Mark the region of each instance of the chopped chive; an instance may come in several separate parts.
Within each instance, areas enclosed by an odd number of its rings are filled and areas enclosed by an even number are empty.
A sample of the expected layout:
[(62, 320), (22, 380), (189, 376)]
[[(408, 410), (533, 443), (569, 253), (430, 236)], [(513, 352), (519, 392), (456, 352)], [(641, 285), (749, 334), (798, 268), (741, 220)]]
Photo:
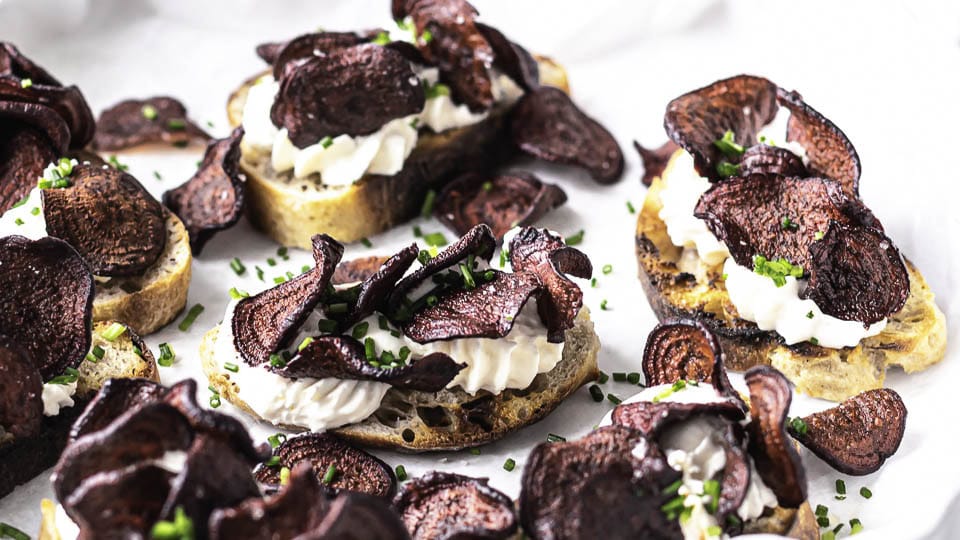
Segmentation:
[(735, 158), (743, 154), (745, 150), (743, 146), (735, 142), (733, 130), (727, 130), (721, 138), (714, 141), (714, 146), (718, 148), (722, 153), (729, 157)]
[(683, 480), (684, 479), (680, 478), (664, 488), (661, 492), (664, 495), (674, 495), (678, 493), (679, 489), (683, 484)]
[(842, 529), (844, 527), (844, 523), (840, 523), (832, 529), (832, 531), (834, 534), (838, 534)]
[(281, 433), (276, 433), (267, 437), (267, 440), (271, 448), (276, 448), (281, 444), (286, 441), (287, 438), (285, 434)]
[(274, 284), (280, 284), (285, 282), (286, 280), (286, 278), (282, 276), (276, 276), (278, 277), (274, 277), (273, 280)]
[(835, 483), (836, 491), (837, 493), (841, 495), (845, 495), (846, 493), (846, 488), (844, 480), (840, 479), (837, 479)]
[(157, 360), (157, 363), (161, 366), (165, 367), (169, 367), (173, 364), (175, 357), (175, 353), (172, 347), (167, 343), (161, 343), (159, 346), (160, 352), (160, 356)]
[(836, 540), (836, 536), (834, 532), (832, 531), (827, 531), (823, 533), (822, 533), (820, 538), (822, 539), (820, 540)]
[(828, 516), (827, 515), (829, 511), (828, 507), (825, 506), (819, 503), (816, 507), (815, 511), (815, 515), (820, 517), (824, 516)]
[(239, 371), (239, 367), (237, 364), (230, 362), (224, 362), (223, 367), (228, 371), (233, 372), (235, 373)]
[(395, 468), (396, 477), (399, 482), (403, 482), (408, 479), (408, 475), (404, 466), (402, 465), (397, 465)]
[(290, 470), (288, 467), (282, 467), (280, 471), (280, 484), (285, 485), (289, 482)]
[(469, 453), (476, 456), (477, 455), (481, 455), (481, 449), (479, 448), (470, 448), (469, 451)]
[(335, 303), (327, 306), (326, 311), (327, 313), (340, 314), (348, 312), (349, 307), (347, 303)]
[(626, 203), (627, 208), (630, 214), (635, 214), (636, 210), (634, 206), (631, 201), (628, 200)]
[(849, 522), (851, 529), (850, 535), (853, 535), (863, 531), (863, 526), (860, 520), (856, 518), (852, 518)]
[(103, 331), (101, 335), (104, 339), (110, 342), (114, 342), (118, 338), (126, 332), (127, 328), (126, 326), (118, 322), (114, 322)]
[(439, 232), (429, 233), (424, 235), (423, 238), (426, 243), (431, 246), (445, 246), (448, 244), (447, 240), (443, 234)]
[(608, 264), (602, 267), (602, 273), (606, 275), (610, 274), (613, 270), (613, 269), (612, 265)]
[(707, 537), (721, 537), (723, 530), (719, 525), (711, 525), (706, 529)]
[(817, 241), (818, 241), (822, 240), (825, 234), (824, 232), (820, 231), (816, 231), (814, 235), (814, 239)]
[(467, 290), (473, 290), (476, 286), (476, 282), (470, 268), (466, 265), (460, 262), (459, 269), (463, 277), (464, 285)]
[(602, 390), (598, 385), (594, 384), (589, 387), (589, 391), (593, 400), (596, 402), (602, 402), (604, 399), (604, 394)]
[(338, 327), (338, 322), (334, 320), (327, 319), (323, 319), (318, 322), (318, 330), (323, 333), (332, 333), (336, 331)]
[(591, 286), (592, 288), (596, 288), (598, 283), (597, 278), (591, 278)]
[(20, 81), (21, 88), (29, 88), (33, 86), (33, 84), (32, 79), (28, 78), (25, 78)]
[(600, 384), (604, 384), (609, 380), (609, 376), (606, 372), (600, 371), (599, 374), (597, 381)]
[(870, 499), (872, 496), (872, 491), (868, 488), (864, 486), (860, 488), (859, 492), (862, 497), (866, 499)]
[(121, 163), (118, 159), (116, 155), (111, 155), (108, 160), (109, 164), (115, 168), (121, 171), (126, 171), (130, 168), (125, 164)]
[(25, 221), (21, 218), (17, 217), (15, 220), (15, 224), (19, 226), (20, 226), (24, 225)]
[(781, 229), (789, 231), (795, 231), (799, 229), (799, 225), (791, 220), (789, 216), (784, 216), (781, 220)]
[(627, 379), (627, 374), (624, 372), (613, 372), (612, 375), (614, 381), (617, 382), (625, 382)]
[(815, 318), (814, 317), (814, 313), (811, 309), (806, 315), (806, 318), (811, 319)]
[(186, 128), (186, 123), (184, 119), (178, 119), (170, 119), (167, 123), (168, 129), (176, 131), (182, 130)]
[(264, 272), (262, 268), (258, 266), (255, 265), (255, 268), (257, 276), (260, 281), (264, 281)]
[(432, 213), (436, 197), (436, 192), (433, 190), (429, 190), (425, 196), (421, 209), (420, 215), (424, 218), (429, 218)]
[(565, 244), (569, 246), (574, 246), (582, 243), (585, 232), (582, 228), (576, 233), (565, 238)]
[(221, 404), (220, 394), (214, 391), (212, 395), (210, 396), (209, 400), (209, 404), (211, 408), (218, 408)]
[(556, 434), (550, 433), (546, 436), (546, 441), (549, 443), (566, 442), (566, 438)]
[(191, 326), (196, 319), (204, 310), (204, 306), (198, 303), (192, 306), (182, 321), (178, 325), (179, 330), (183, 331), (187, 331)]
[(818, 338), (814, 337), (811, 337), (809, 340), (810, 343), (814, 345), (819, 345), (819, 341)]
[(818, 524), (821, 528), (825, 528), (829, 526), (830, 522), (829, 518), (825, 516), (817, 516), (816, 520)]
[(804, 420), (800, 417), (794, 417), (789, 420), (789, 425), (791, 429), (801, 436), (806, 435), (808, 430), (808, 426)]
[(640, 376), (641, 375), (637, 372), (632, 372), (627, 374), (627, 381), (631, 384), (639, 384)]
[(158, 116), (157, 110), (153, 105), (147, 104), (142, 107), (141, 111), (143, 116), (147, 119), (151, 121), (155, 120)]
[(615, 395), (611, 393), (607, 393), (607, 399), (612, 403), (616, 405), (620, 404), (622, 401), (620, 398)]
[(608, 306), (608, 301), (607, 299), (603, 299), (600, 304), (600, 306), (601, 310), (606, 311), (611, 310)]
[(299, 353), (301, 351), (313, 342), (314, 340), (313, 338), (308, 336), (304, 338), (298, 346), (297, 350), (298, 350)]
[(364, 341), (365, 356), (368, 362), (372, 362), (377, 360), (376, 349), (376, 344), (372, 338), (367, 337)]
[(373, 245), (371, 241), (367, 238), (363, 238), (359, 241), (367, 248), (371, 248)]
[(79, 377), (79, 372), (76, 368), (69, 367), (65, 369), (64, 374), (54, 377), (47, 383), (51, 384), (66, 385), (71, 384), (77, 381)]
[(482, 187), (483, 191), (487, 192), (491, 191), (493, 186), (492, 182), (488, 181), (483, 182)]
[(234, 271), (236, 275), (241, 276), (245, 272), (246, 268), (238, 257), (234, 257), (230, 263), (230, 268)]
[[(6, 523), (0, 522), (0, 538), (10, 538), (14, 540), (30, 540), (30, 536), (22, 531), (13, 526)], [(23, 86), (23, 82), (29, 82), (31, 79), (24, 79), (21, 83)], [(26, 85), (25, 88), (30, 86)]]
[(311, 269), (312, 268), (308, 265), (303, 265), (301, 268), (301, 274), (309, 272)]
[(276, 260), (273, 258), (267, 258), (266, 261), (269, 266), (276, 266)]
[(280, 465), (281, 461), (279, 456), (271, 456), (264, 464), (269, 467), (274, 467), (274, 468)]
[(332, 484), (336, 476), (337, 469), (335, 464), (331, 463), (328, 467), (322, 479), (323, 483), (328, 485)]
[(364, 321), (359, 323), (353, 328), (352, 333), (352, 337), (359, 340), (363, 338), (366, 334), (368, 330), (369, 326), (368, 322)]
[(731, 163), (727, 161), (720, 161), (716, 166), (716, 170), (718, 174), (722, 177), (728, 177), (733, 176), (739, 173), (740, 169), (740, 165)]
[(269, 355), (270, 366), (278, 368), (282, 368), (286, 366), (286, 362), (280, 355), (274, 354)]
[(40, 209), (39, 207), (35, 207), (31, 209), (31, 214), (35, 216), (39, 215), (40, 213)]
[(507, 458), (504, 463), (503, 465), (503, 469), (509, 472), (512, 472), (515, 468), (516, 464), (515, 460), (511, 458)]
[(415, 237), (421, 237), (423, 234), (421, 228), (418, 226), (414, 226), (413, 229), (413, 233)]
[(239, 289), (235, 287), (230, 287), (229, 294), (232, 299), (237, 300), (244, 298), (246, 298), (250, 296), (248, 292)]

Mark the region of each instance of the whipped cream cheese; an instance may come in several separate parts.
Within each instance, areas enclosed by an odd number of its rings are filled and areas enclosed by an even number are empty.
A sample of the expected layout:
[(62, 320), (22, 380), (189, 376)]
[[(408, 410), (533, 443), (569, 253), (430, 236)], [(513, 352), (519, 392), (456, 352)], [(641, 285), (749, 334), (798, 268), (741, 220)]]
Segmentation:
[(739, 265), (731, 258), (724, 263), (725, 284), (731, 301), (742, 318), (755, 322), (760, 330), (775, 330), (788, 345), (806, 341), (814, 341), (821, 346), (832, 348), (852, 347), (857, 345), (862, 339), (879, 334), (886, 326), (887, 320), (880, 321), (865, 328), (862, 322), (842, 320), (823, 313), (813, 300), (800, 298), (800, 291), (804, 281), (787, 275), (785, 284), (779, 287), (768, 277), (756, 273), (751, 269)]
[(62, 384), (44, 383), (42, 390), (42, 397), (44, 416), (57, 416), (62, 408), (71, 407), (75, 404), (73, 398), (77, 389), (77, 380), (67, 384)]
[(58, 503), (55, 508), (54, 516), (54, 520), (58, 535), (54, 535), (54, 539), (58, 537), (65, 540), (78, 538), (80, 534), (80, 530), (78, 526), (67, 514), (63, 506)]
[[(689, 516), (680, 523), (685, 540), (698, 540), (712, 538), (725, 538), (725, 536), (710, 535), (710, 530), (719, 525), (715, 516), (709, 513), (706, 506), (709, 502), (709, 495), (703, 495), (705, 481), (710, 480), (724, 468), (726, 459), (721, 435), (707, 418), (693, 418), (668, 429), (661, 435), (660, 444), (670, 466), (681, 472), (683, 481), (677, 495), (684, 496), (684, 506), (689, 509)], [(673, 385), (666, 384), (649, 387), (624, 401), (625, 404), (646, 401), (689, 403), (715, 403), (729, 400), (708, 383), (688, 384), (683, 388), (671, 391)], [(738, 517), (746, 522), (762, 516), (765, 507), (777, 507), (776, 496), (759, 476), (751, 459), (751, 478), (747, 493), (737, 512)], [(607, 413), (600, 425), (604, 426), (612, 423), (612, 413)], [(638, 448), (635, 453), (642, 456), (645, 450)]]
[(20, 235), (33, 240), (37, 240), (47, 236), (47, 230), (43, 211), (41, 190), (35, 186), (29, 193), (24, 201), (16, 207), (12, 207), (0, 216), (0, 237), (15, 235)]
[(659, 213), (660, 218), (665, 224), (672, 243), (679, 247), (695, 249), (699, 259), (709, 266), (720, 264), (729, 256), (729, 252), (724, 244), (718, 240), (708, 228), (705, 222), (693, 215), (700, 196), (711, 187), (710, 181), (697, 173), (692, 155), (684, 151), (674, 157), (670, 165), (664, 172), (662, 178), (664, 186), (660, 193), (662, 207)]

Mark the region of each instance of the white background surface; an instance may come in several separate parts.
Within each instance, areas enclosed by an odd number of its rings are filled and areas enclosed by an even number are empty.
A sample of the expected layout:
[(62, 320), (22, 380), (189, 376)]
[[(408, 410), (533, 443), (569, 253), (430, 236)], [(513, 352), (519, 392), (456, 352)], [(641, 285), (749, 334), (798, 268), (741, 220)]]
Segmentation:
[[(585, 293), (602, 340), (601, 368), (606, 371), (638, 371), (643, 341), (655, 322), (634, 274), (633, 235), (635, 217), (626, 211), (627, 199), (639, 207), (645, 191), (638, 181), (642, 169), (629, 143), (636, 137), (649, 147), (665, 140), (661, 118), (668, 99), (719, 78), (743, 72), (767, 76), (786, 88), (795, 88), (846, 132), (862, 157), (861, 193), (904, 253), (921, 267), (947, 316), (952, 338), (960, 320), (960, 218), (956, 216), (960, 72), (960, 8), (949, 3), (907, 2), (623, 1), (476, 1), (484, 19), (533, 51), (552, 55), (568, 68), (578, 104), (612, 129), (628, 157), (624, 180), (614, 187), (598, 187), (579, 172), (534, 166), (545, 180), (561, 183), (571, 200), (541, 223), (565, 233), (586, 229), (584, 248), (598, 269), (612, 263), (614, 271)], [(223, 105), (231, 89), (263, 66), (252, 50), (259, 42), (292, 37), (320, 26), (339, 31), (388, 24), (389, 0), (335, 1), (170, 0), (106, 1), (0, 0), (0, 39), (13, 41), (63, 81), (80, 85), (96, 113), (123, 98), (167, 94), (181, 98), (198, 122), (213, 121), (215, 136), (228, 134)], [(960, 535), (955, 500), (960, 490), (955, 380), (960, 374), (960, 353), (952, 339), (946, 362), (920, 375), (891, 374), (887, 382), (901, 393), (909, 409), (906, 437), (898, 454), (877, 474), (847, 481), (848, 500), (835, 502), (833, 484), (840, 476), (807, 454), (811, 504), (824, 503), (844, 522), (858, 516), (866, 527), (860, 538), (950, 538)], [(189, 302), (207, 306), (187, 334), (174, 326), (146, 339), (155, 352), (159, 343), (170, 342), (179, 355), (174, 368), (160, 368), (165, 384), (200, 374), (196, 349), (201, 335), (220, 320), (231, 285), (254, 292), (262, 286), (253, 275), (254, 263), (266, 269), (268, 279), (311, 261), (307, 253), (294, 250), (290, 261), (269, 269), (264, 259), (275, 254), (276, 245), (244, 223), (213, 239), (194, 266)], [(391, 465), (404, 464), (412, 476), (436, 468), (492, 477), (490, 483), (515, 497), (528, 450), (552, 432), (572, 439), (588, 431), (612, 405), (594, 403), (583, 388), (546, 420), (483, 449), (479, 457), (465, 452), (417, 456), (380, 453)], [(190, 177), (202, 150), (195, 148), (120, 154), (120, 159), (157, 196)], [(36, 534), (39, 497), (51, 495), (44, 475), (0, 501), (0, 519)], [(350, 246), (345, 257), (390, 253), (413, 238), (410, 225), (371, 239), (375, 247)], [(242, 279), (232, 274), (227, 263), (238, 255), (250, 270)], [(635, 391), (628, 384), (609, 382), (604, 389), (625, 398)], [(794, 413), (805, 413), (825, 405), (798, 397)], [(874, 491), (868, 502), (855, 493), (864, 484)], [(507, 456), (518, 462), (512, 474), (501, 469)], [(267, 426), (252, 427), (258, 439), (274, 431)], [(420, 224), (428, 233), (443, 228), (433, 220)], [(607, 299), (612, 311), (600, 311), (600, 300)]]

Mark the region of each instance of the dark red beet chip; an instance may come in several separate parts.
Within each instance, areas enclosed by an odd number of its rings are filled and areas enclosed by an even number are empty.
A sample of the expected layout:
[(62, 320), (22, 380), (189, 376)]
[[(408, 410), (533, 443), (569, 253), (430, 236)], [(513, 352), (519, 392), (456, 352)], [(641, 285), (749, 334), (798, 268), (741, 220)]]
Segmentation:
[(536, 274), (531, 272), (506, 273), (491, 270), (481, 273), (475, 273), (476, 286), (471, 289), (463, 289), (438, 299), (436, 304), (417, 311), (403, 328), (405, 334), (418, 343), (473, 337), (500, 338), (508, 334), (526, 302), (541, 289), (542, 283)]
[(194, 255), (199, 255), (204, 245), (215, 233), (233, 226), (239, 219), (243, 211), (245, 196), (245, 179), (239, 169), (240, 151), (240, 143), (244, 133), (242, 127), (238, 127), (226, 138), (213, 141), (209, 144), (199, 168), (193, 177), (179, 187), (164, 193), (162, 202), (184, 222), (190, 237), (191, 248)]
[(205, 141), (211, 139), (207, 133), (187, 118), (187, 111), (183, 104), (175, 98), (164, 96), (159, 96), (141, 100), (137, 99), (125, 100), (103, 111), (98, 119), (93, 144), (97, 150), (106, 151), (122, 150), (149, 143), (167, 143), (175, 145), (186, 145), (193, 141)]
[(0, 75), (9, 75), (20, 80), (26, 79), (30, 79), (33, 84), (53, 86), (62, 86), (61, 82), (43, 68), (21, 53), (17, 47), (12, 43), (8, 42), (0, 42)]
[[(71, 443), (82, 436), (103, 429), (112, 422), (127, 411), (152, 402), (159, 401), (166, 393), (166, 388), (159, 384), (148, 379), (118, 378), (106, 380), (94, 397), (87, 406), (81, 416), (74, 422), (67, 443)], [(140, 348), (145, 352), (150, 349)]]
[(32, 437), (39, 433), (44, 416), (43, 411), (42, 388), (43, 382), (38, 370), (30, 358), (23, 351), (4, 336), (0, 336), (0, 431), (13, 436), (14, 439)]
[(821, 240), (810, 246), (810, 279), (803, 295), (813, 300), (824, 313), (840, 319), (863, 322), (865, 327), (882, 320), (903, 308), (909, 295), (910, 288), (908, 272), (898, 250), (891, 240), (879, 230), (870, 227), (832, 222)]
[(378, 130), (389, 121), (421, 112), (425, 102), (423, 84), (415, 75), (408, 61), (399, 52), (373, 44), (363, 44), (347, 48), (335, 49), (323, 56), (313, 56), (289, 70), (280, 81), (280, 88), (271, 110), (271, 119), (276, 126), (286, 128), (291, 142), (301, 148), (317, 143), (325, 137), (335, 137), (341, 135), (366, 135)]
[(714, 142), (722, 138), (727, 131), (733, 131), (735, 142), (745, 147), (753, 146), (756, 142), (756, 134), (775, 117), (778, 108), (776, 100), (777, 86), (765, 78), (744, 75), (740, 75), (719, 81), (676, 98), (669, 103), (664, 118), (664, 126), (669, 137), (694, 157), (695, 166), (700, 174), (712, 180), (721, 179), (715, 166), (727, 158)]
[(83, 538), (103, 537), (122, 538), (143, 538), (148, 535), (154, 523), (160, 519), (165, 498), (169, 491), (169, 484), (173, 476), (171, 472), (149, 463), (141, 463), (128, 468), (109, 471), (88, 479), (76, 490), (60, 501), (64, 508), (69, 508), (70, 516), (76, 523)]
[(859, 476), (869, 474), (879, 469), (883, 463), (897, 451), (904, 436), (907, 410), (900, 396), (894, 390), (882, 388), (863, 392), (844, 401), (836, 407), (804, 417), (801, 425), (791, 423), (789, 427), (790, 434), (835, 469), (846, 474)]
[[(390, 500), (396, 492), (396, 479), (391, 468), (380, 459), (347, 443), (334, 435), (327, 433), (309, 433), (286, 439), (274, 451), (274, 455), (279, 458), (279, 463), (275, 465), (262, 464), (256, 469), (255, 474), (259, 482), (270, 485), (281, 485), (280, 471), (283, 466), (292, 470), (302, 463), (309, 463), (315, 476), (333, 493), (347, 491), (364, 493)], [(332, 480), (327, 483), (323, 480), (330, 470), (334, 471)]]
[(258, 365), (268, 361), (271, 354), (288, 345), (302, 325), (327, 292), (327, 288), (334, 271), (342, 256), (343, 246), (327, 235), (315, 235), (312, 239), (316, 266), (308, 272), (260, 293), (240, 300), (236, 306), (231, 322), (234, 335), (234, 343), (246, 362), (252, 365)]
[[(346, 48), (369, 41), (367, 38), (351, 32), (318, 32), (299, 36), (287, 42), (277, 50), (275, 59), (268, 62), (273, 65), (273, 75), (276, 80), (281, 80), (287, 69), (293, 68), (297, 64), (312, 57), (323, 56), (335, 50)], [(273, 52), (264, 48), (264, 53)]]
[(490, 226), (495, 236), (500, 239), (513, 227), (532, 225), (551, 210), (565, 203), (567, 199), (565, 192), (557, 185), (542, 183), (534, 174), (518, 171), (489, 177), (473, 173), (467, 173), (447, 185), (439, 195), (434, 213), (439, 220), (461, 236), (477, 224), (484, 223)]
[(661, 176), (671, 157), (680, 147), (670, 139), (659, 147), (649, 149), (642, 146), (639, 142), (635, 140), (634, 147), (640, 155), (643, 165), (644, 171), (641, 180), (643, 185), (650, 186), (654, 178)]
[(749, 452), (763, 481), (775, 494), (781, 507), (796, 508), (806, 500), (807, 488), (805, 470), (798, 454), (785, 430), (786, 419), (792, 399), (792, 393), (787, 379), (777, 370), (769, 366), (758, 366), (746, 371), (745, 379), (749, 389), (752, 420), (747, 427), (750, 437)]
[(90, 349), (94, 284), (93, 277), (87, 265), (74, 249), (61, 240), (50, 237), (32, 241), (20, 236), (0, 237), (0, 265), (4, 270), (0, 275), (0, 305), (5, 306), (0, 312), (0, 335), (6, 335), (31, 358), (45, 382), (61, 374), (68, 368), (79, 366)]
[(574, 248), (567, 246), (561, 238), (544, 229), (525, 227), (514, 236), (509, 245), (509, 259), (515, 273), (530, 272), (539, 276), (544, 288), (537, 297), (537, 308), (541, 319), (547, 327), (549, 342), (563, 342), (565, 331), (573, 327), (581, 307), (583, 294), (579, 287), (566, 276), (570, 275), (586, 279), (592, 276), (592, 265), (586, 255)]
[[(46, 137), (46, 145), (51, 145), (54, 152), (58, 157), (69, 148), (71, 137), (69, 126), (56, 110), (44, 104), (14, 99), (10, 101), (9, 96), (5, 96), (3, 91), (8, 83), (18, 84), (10, 79), (0, 78), (0, 116), (3, 120), (3, 131), (12, 134), (27, 127), (35, 130)], [(17, 91), (23, 90), (16, 86)]]
[(619, 180), (624, 169), (624, 157), (616, 139), (598, 122), (581, 111), (565, 92), (555, 87), (543, 86), (524, 95), (510, 112), (510, 134), (514, 145), (526, 154), (542, 160), (581, 167), (587, 171), (596, 182), (609, 185)]
[(126, 276), (142, 274), (155, 263), (165, 247), (167, 238), (166, 211), (134, 177), (116, 168), (81, 164), (74, 167), (69, 187), (44, 189), (42, 193), (44, 214), (48, 235), (65, 240), (81, 254), (96, 276)]
[(441, 75), (441, 80), (450, 86), (455, 101), (466, 104), (474, 113), (486, 110), (495, 104), (488, 70), (494, 62), (494, 50), (475, 23), (477, 11), (467, 0), (452, 0), (440, 2), (432, 0), (396, 0), (391, 4), (395, 20), (402, 20), (407, 16), (411, 16), (417, 37), (429, 32), (431, 39), (417, 39), (417, 45), (427, 62), (438, 67)]
[(382, 265), (389, 259), (385, 256), (369, 256), (341, 262), (337, 267), (333, 275), (331, 282), (335, 285), (341, 285), (356, 284), (364, 281), (373, 276), (380, 270)]
[(435, 471), (406, 483), (394, 501), (394, 508), (400, 515), (412, 539), (419, 540), (487, 539), (491, 540), (513, 538), (518, 527), (512, 500), (501, 492), (490, 487), (486, 480), (455, 474)]
[(738, 175), (745, 177), (753, 175), (762, 175), (806, 177), (810, 176), (800, 157), (789, 150), (761, 143), (746, 149), (740, 159), (740, 167)]
[(377, 310), (384, 310), (390, 294), (397, 283), (417, 258), (419, 253), (419, 249), (416, 244), (411, 244), (388, 259), (371, 275), (363, 280), (359, 288), (356, 302), (352, 307), (343, 326), (348, 327), (372, 314)]
[(435, 392), (443, 389), (465, 365), (459, 364), (443, 353), (434, 353), (412, 361), (400, 367), (388, 368), (376, 366), (369, 361), (365, 353), (365, 346), (351, 336), (321, 336), (314, 339), (287, 363), (285, 367), (275, 371), (279, 374), (288, 377), (333, 378), (353, 380), (370, 380), (386, 383), (400, 389), (408, 389), (426, 392)]
[[(4, 213), (27, 196), (36, 185), (46, 166), (59, 158), (59, 152), (50, 140), (41, 132), (19, 122), (9, 122), (3, 118), (5, 125), (0, 131), (0, 214)], [(4, 104), (0, 102), (0, 110)], [(0, 119), (4, 116), (0, 112)]]
[(636, 430), (649, 437), (655, 437), (671, 426), (697, 416), (722, 416), (736, 421), (744, 418), (743, 410), (734, 401), (726, 401), (710, 403), (685, 403), (666, 401), (657, 402), (647, 401), (622, 404), (617, 406), (612, 413), (612, 420), (614, 424), (626, 426)]
[(540, 85), (539, 66), (535, 58), (524, 48), (518, 44), (511, 41), (495, 27), (477, 22), (476, 27), (493, 49), (494, 55), (493, 65), (508, 76), (520, 87), (526, 91), (536, 90)]
[(526, 535), (537, 540), (596, 538), (599, 530), (607, 538), (678, 538), (682, 536), (677, 518), (670, 519), (660, 508), (675, 496), (665, 488), (680, 478), (680, 474), (669, 466), (665, 457), (655, 443), (646, 439), (638, 431), (615, 425), (597, 429), (581, 439), (573, 442), (542, 443), (533, 450), (524, 469), (519, 503), (521, 524)]

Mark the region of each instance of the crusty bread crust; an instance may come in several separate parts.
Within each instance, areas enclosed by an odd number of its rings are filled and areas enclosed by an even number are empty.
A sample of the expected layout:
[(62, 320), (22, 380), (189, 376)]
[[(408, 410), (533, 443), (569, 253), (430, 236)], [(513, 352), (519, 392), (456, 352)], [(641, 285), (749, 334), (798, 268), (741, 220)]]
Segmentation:
[[(347, 188), (323, 188), (316, 178), (294, 179), (291, 172), (278, 173), (271, 168), (269, 154), (259, 153), (242, 144), (241, 166), (247, 177), (247, 213), (254, 225), (282, 245), (310, 249), (312, 235), (323, 232), (343, 242), (352, 242), (376, 234), (417, 215), (427, 191), (440, 189), (447, 182), (465, 171), (489, 169), (491, 164), (501, 163), (513, 151), (505, 132), (505, 110), (493, 111), (487, 119), (474, 125), (437, 134), (422, 131), (416, 147), (406, 161), (402, 170), (394, 176), (368, 175)], [(566, 72), (560, 65), (545, 57), (538, 57), (542, 83), (569, 91)], [(241, 123), (243, 106), (249, 89), (262, 74), (248, 80), (230, 96), (227, 107), (228, 117), (234, 127)]]
[[(378, 411), (365, 421), (333, 430), (340, 436), (361, 445), (415, 452), (460, 449), (484, 444), (501, 438), (509, 433), (543, 418), (579, 387), (598, 377), (597, 357), (600, 345), (587, 309), (583, 307), (574, 327), (567, 331), (562, 359), (552, 371), (537, 376), (529, 387), (523, 390), (507, 390), (496, 396), (483, 391), (473, 396), (459, 389), (446, 389), (436, 393), (429, 393), (389, 389)], [(219, 328), (214, 328), (205, 335), (200, 350), (203, 370), (220, 395), (253, 417), (263, 421), (238, 395), (238, 386), (228, 378), (230, 374), (216, 365), (213, 351)], [(302, 431), (305, 427), (284, 425), (286, 429)]]
[[(775, 332), (759, 330), (755, 324), (740, 318), (729, 298), (722, 277), (722, 264), (705, 270), (700, 278), (677, 269), (682, 250), (672, 244), (659, 214), (661, 206), (660, 194), (665, 184), (656, 177), (648, 191), (637, 221), (636, 244), (640, 280), (652, 308), (660, 320), (675, 317), (697, 318), (708, 324), (721, 341), (728, 369), (742, 371), (756, 365), (772, 364), (796, 385), (797, 391), (816, 397), (839, 401), (866, 390), (883, 387), (887, 367), (898, 366), (908, 372), (922, 370), (942, 360), (946, 350), (946, 322), (943, 312), (936, 306), (933, 293), (916, 267), (906, 260), (911, 283), (910, 294), (903, 309), (889, 318), (887, 328), (879, 335), (863, 340), (856, 348), (830, 349), (808, 343), (786, 346)], [(676, 163), (676, 153), (667, 166), (667, 170)]]
[(182, 222), (172, 212), (168, 212), (166, 246), (157, 261), (141, 276), (115, 280), (105, 283), (97, 283), (93, 315), (95, 321), (113, 320), (122, 322), (139, 334), (146, 335), (155, 332), (173, 320), (186, 304), (191, 275), (191, 253), (188, 234)]

